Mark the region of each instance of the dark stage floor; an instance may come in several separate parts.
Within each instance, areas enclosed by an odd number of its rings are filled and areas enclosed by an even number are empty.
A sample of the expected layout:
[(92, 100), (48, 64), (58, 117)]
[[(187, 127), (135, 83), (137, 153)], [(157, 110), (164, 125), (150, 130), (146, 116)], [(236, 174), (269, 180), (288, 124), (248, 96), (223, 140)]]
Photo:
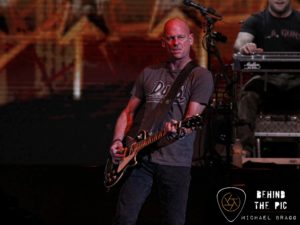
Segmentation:
[[(115, 120), (126, 100), (120, 101), (111, 100), (120, 98), (110, 98), (100, 95), (104, 99), (90, 98), (80, 101), (74, 101), (64, 97), (52, 98), (23, 103), (13, 103), (0, 108), (0, 221), (0, 225), (20, 224), (39, 225), (107, 225), (111, 224), (118, 192), (118, 187), (108, 192), (103, 187), (103, 169), (112, 135)], [(233, 225), (248, 224), (256, 225), (263, 224), (300, 224), (300, 170), (294, 166), (280, 166), (247, 164), (242, 170), (214, 160), (208, 160), (203, 165), (192, 168), (192, 180), (187, 213), (187, 225), (235, 224)], [(159, 224), (160, 215), (159, 204), (154, 191), (146, 203), (141, 213), (138, 225), (155, 225)], [(121, 90), (127, 92), (127, 86), (109, 87), (109, 90), (120, 90), (115, 92), (122, 96), (127, 96)], [(204, 139), (209, 142), (214, 139), (210, 137)], [(103, 88), (103, 93), (107, 93), (107, 89)], [(276, 192), (279, 196), (270, 196)], [(272, 193), (264, 195), (258, 193)], [(221, 204), (223, 211), (219, 209)]]
[[(1, 165), (0, 174), (0, 220), (2, 225), (15, 224), (58, 225), (95, 225), (110, 224), (113, 216), (118, 187), (107, 193), (103, 186), (103, 167), (91, 167), (47, 165)], [(254, 165), (248, 165), (248, 168), (241, 169), (215, 166), (209, 167), (194, 167), (192, 171), (192, 180), (187, 218), (187, 225), (232, 224), (299, 224), (300, 218), (300, 207), (298, 203), (300, 195), (300, 171), (294, 167), (270, 167), (258, 168)], [(222, 214), (217, 204), (216, 195), (219, 190), (226, 187), (237, 187), (242, 189), (246, 192), (247, 200), (241, 213), (232, 223), (228, 222)], [(139, 225), (152, 225), (159, 224), (159, 204), (154, 191), (149, 198), (140, 215)], [(268, 209), (255, 209), (254, 201), (269, 201), (271, 205), (276, 200), (285, 202), (286, 209), (274, 211), (272, 206)], [(285, 195), (281, 199), (258, 199), (255, 193), (259, 190), (272, 191), (277, 190), (284, 191)], [(261, 216), (268, 215), (273, 220), (249, 220), (251, 215)], [(280, 222), (275, 219), (275, 215), (289, 215), (294, 217)]]

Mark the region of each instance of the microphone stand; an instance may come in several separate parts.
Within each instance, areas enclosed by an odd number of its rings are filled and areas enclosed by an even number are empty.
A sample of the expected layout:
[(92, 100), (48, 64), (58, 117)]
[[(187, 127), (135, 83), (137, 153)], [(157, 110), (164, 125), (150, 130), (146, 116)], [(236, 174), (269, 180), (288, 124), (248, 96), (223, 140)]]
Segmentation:
[[(230, 88), (229, 95), (234, 98), (234, 88), (231, 89), (229, 86), (232, 86), (232, 82), (229, 79), (226, 68), (224, 62), (221, 57), (220, 52), (217, 47), (215, 43), (217, 39), (214, 35), (213, 29), (216, 22), (222, 18), (212, 15), (206, 11), (199, 9), (200, 12), (206, 21), (205, 36), (204, 34), (205, 39), (203, 43), (205, 45), (204, 47), (207, 52), (207, 66), (208, 70), (212, 71), (212, 67), (211, 60), (213, 54), (216, 57), (221, 67), (221, 74), (225, 80), (227, 84), (226, 92)], [(230, 153), (232, 137), (232, 131), (228, 131), (228, 138), (226, 135), (222, 135), (222, 138), (225, 143), (226, 153), (226, 162), (229, 166), (231, 161)], [(205, 149), (206, 149), (204, 154), (206, 154), (211, 150), (215, 151), (213, 153), (219, 156), (215, 149), (216, 144), (214, 136), (214, 132), (210, 132), (210, 137), (206, 138), (206, 140), (210, 140), (208, 144)], [(208, 116), (208, 130), (213, 131), (215, 130), (212, 123), (213, 119)], [(218, 103), (218, 93), (214, 99), (215, 103)], [(216, 86), (218, 78), (214, 80)], [(230, 112), (230, 121), (232, 121), (232, 116)], [(216, 108), (213, 106), (212, 104), (212, 108)]]

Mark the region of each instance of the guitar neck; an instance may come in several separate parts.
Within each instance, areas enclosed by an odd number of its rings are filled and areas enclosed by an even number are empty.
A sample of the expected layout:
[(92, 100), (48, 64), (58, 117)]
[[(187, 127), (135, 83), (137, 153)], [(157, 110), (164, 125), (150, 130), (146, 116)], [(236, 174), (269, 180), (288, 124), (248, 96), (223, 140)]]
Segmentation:
[(149, 145), (159, 140), (165, 136), (166, 136), (167, 132), (168, 131), (162, 130), (155, 134), (147, 137), (147, 138), (138, 142), (134, 143), (134, 146), (133, 146), (136, 152), (137, 153), (144, 148)]
[[(143, 140), (136, 142), (131, 145), (131, 147), (136, 154), (141, 150), (147, 146), (159, 140), (165, 136), (167, 135), (168, 131), (164, 130), (162, 130), (152, 135), (147, 137)], [(197, 114), (197, 115), (185, 119), (176, 124), (176, 130), (178, 131), (179, 128), (187, 128), (194, 129), (203, 125), (201, 116)]]

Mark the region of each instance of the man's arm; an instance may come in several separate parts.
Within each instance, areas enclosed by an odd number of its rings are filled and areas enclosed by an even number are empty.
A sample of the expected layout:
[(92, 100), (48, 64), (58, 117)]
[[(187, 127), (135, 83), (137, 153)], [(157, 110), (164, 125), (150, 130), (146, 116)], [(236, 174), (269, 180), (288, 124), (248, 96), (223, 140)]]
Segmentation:
[[(194, 101), (190, 101), (192, 102), (189, 102), (186, 113), (185, 114), (185, 118), (188, 118), (196, 115), (199, 114), (201, 115), (204, 110), (206, 107), (206, 106)], [(193, 130), (194, 129), (185, 129), (185, 134), (190, 134)]]
[(139, 98), (132, 96), (134, 97), (131, 97), (127, 105), (121, 113), (117, 120), (115, 127), (113, 138), (113, 140), (117, 139), (121, 139), (122, 140), (131, 127), (133, 122), (134, 116), (136, 110), (140, 104), (141, 100)]
[(185, 116), (185, 118), (191, 117), (197, 114), (201, 114), (204, 110), (206, 106), (194, 101), (191, 101), (188, 105), (187, 110)]
[(245, 44), (250, 43), (254, 40), (254, 36), (252, 34), (245, 32), (239, 32), (235, 41), (234, 46), (234, 52), (240, 52), (241, 49)]
[(234, 52), (239, 52), (243, 54), (250, 54), (263, 52), (263, 49), (257, 47), (255, 43), (253, 43), (254, 37), (252, 34), (245, 32), (239, 32), (235, 42), (234, 45)]
[(135, 113), (141, 102), (142, 101), (138, 98), (133, 96), (134, 97), (131, 97), (127, 105), (121, 113), (116, 122), (113, 138), (113, 140), (112, 144), (110, 148), (110, 152), (115, 161), (117, 161), (121, 159), (124, 155), (123, 154), (123, 146), (122, 141), (124, 137), (129, 130), (132, 126)]

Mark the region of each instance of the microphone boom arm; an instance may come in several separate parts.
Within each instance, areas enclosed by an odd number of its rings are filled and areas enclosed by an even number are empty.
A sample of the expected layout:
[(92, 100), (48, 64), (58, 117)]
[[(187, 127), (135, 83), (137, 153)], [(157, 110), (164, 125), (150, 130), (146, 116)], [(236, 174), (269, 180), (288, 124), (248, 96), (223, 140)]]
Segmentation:
[(217, 11), (212, 8), (207, 8), (200, 4), (201, 3), (196, 3), (190, 0), (184, 0), (184, 2), (183, 2), (186, 6), (190, 6), (195, 8), (199, 10), (203, 16), (207, 16), (208, 15), (213, 16), (215, 20), (221, 20), (222, 18), (222, 16), (215, 12)]

